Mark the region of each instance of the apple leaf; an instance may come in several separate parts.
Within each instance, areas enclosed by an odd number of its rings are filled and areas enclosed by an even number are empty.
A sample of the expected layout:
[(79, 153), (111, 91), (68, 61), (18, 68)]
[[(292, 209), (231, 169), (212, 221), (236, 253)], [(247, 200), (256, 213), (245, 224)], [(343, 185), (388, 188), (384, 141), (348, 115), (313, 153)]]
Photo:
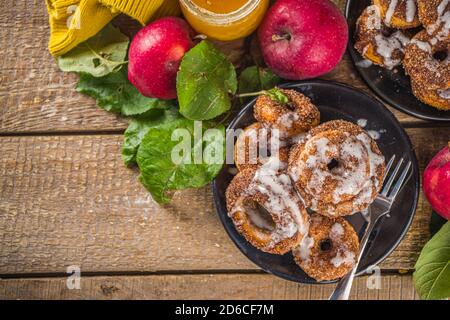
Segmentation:
[(275, 75), (270, 69), (266, 68), (261, 68), (256, 66), (252, 66), (243, 70), (240, 75), (239, 80), (239, 94), (254, 92), (265, 90), (272, 88), (281, 82), (281, 78)]
[(235, 69), (231, 62), (228, 61), (227, 57), (218, 50), (209, 42), (204, 40), (186, 53), (181, 63), (179, 71), (177, 75), (177, 92), (180, 108), (180, 113), (187, 118), (193, 120), (207, 120), (212, 119), (228, 111), (232, 105), (231, 96), (235, 94), (237, 90), (237, 78)]
[(182, 117), (175, 108), (170, 108), (168, 109), (155, 109), (150, 113), (146, 113), (145, 116), (141, 116), (134, 119), (130, 122), (128, 127), (124, 134), (124, 142), (122, 148), (122, 158), (126, 166), (130, 166), (136, 163), (136, 155), (143, 138), (151, 128), (155, 128), (180, 119)]
[(110, 112), (120, 113), (125, 116), (129, 116), (140, 115), (152, 109), (162, 109), (170, 107), (173, 103), (172, 101), (162, 100), (152, 98), (148, 98), (144, 96), (128, 81), (126, 68), (117, 72), (111, 73), (103, 77), (98, 78), (86, 73), (80, 74), (80, 78), (76, 89), (77, 91), (95, 98), (98, 106)]
[[(194, 122), (185, 118), (181, 118), (158, 127), (150, 128), (143, 139), (139, 147), (136, 159), (141, 172), (140, 180), (145, 187), (151, 192), (153, 199), (160, 203), (168, 203), (171, 198), (169, 194), (171, 191), (189, 188), (198, 188), (203, 186), (212, 181), (217, 175), (222, 167), (225, 155), (224, 151), (225, 129), (223, 125), (212, 131), (208, 140), (204, 139), (194, 140)], [(176, 146), (180, 144), (180, 140), (174, 139), (173, 134), (176, 129), (185, 129), (190, 139), (189, 144), (189, 152), (182, 155), (183, 161), (179, 163), (173, 162), (172, 155)], [(220, 161), (209, 163), (203, 159), (200, 163), (195, 163), (194, 154), (199, 151), (208, 149), (213, 150), (217, 150), (224, 153), (219, 155)], [(203, 122), (203, 130), (211, 128), (213, 124), (209, 122)]]
[(290, 102), (289, 97), (285, 94), (279, 89), (275, 87), (276, 88), (273, 88), (264, 92), (264, 94), (268, 95), (272, 100), (278, 102), (282, 104), (287, 104)]
[(450, 222), (447, 222), (433, 237), (424, 247), (415, 266), (415, 271), (413, 275), (413, 280), (417, 291), (422, 299), (431, 300), (450, 298)]
[(67, 72), (87, 73), (95, 77), (102, 77), (110, 73), (118, 71), (125, 63), (129, 42), (129, 38), (109, 23), (97, 34), (91, 38), (80, 44), (69, 52), (59, 57), (58, 58), (58, 65), (61, 70)]

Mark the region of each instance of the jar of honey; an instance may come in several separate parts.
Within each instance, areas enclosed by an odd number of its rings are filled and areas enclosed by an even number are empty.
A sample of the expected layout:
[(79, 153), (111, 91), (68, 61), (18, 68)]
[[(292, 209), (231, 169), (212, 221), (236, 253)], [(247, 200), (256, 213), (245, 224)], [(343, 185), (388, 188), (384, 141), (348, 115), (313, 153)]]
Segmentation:
[(214, 39), (225, 41), (233, 40), (245, 37), (255, 31), (261, 22), (269, 5), (269, 0), (180, 0), (181, 9), (186, 19), (193, 28), (198, 32)]

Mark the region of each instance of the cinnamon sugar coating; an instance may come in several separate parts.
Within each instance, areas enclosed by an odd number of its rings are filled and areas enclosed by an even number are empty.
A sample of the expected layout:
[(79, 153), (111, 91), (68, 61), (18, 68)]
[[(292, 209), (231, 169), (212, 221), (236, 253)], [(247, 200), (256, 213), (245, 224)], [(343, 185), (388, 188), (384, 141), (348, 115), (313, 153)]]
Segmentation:
[[(450, 37), (441, 28), (430, 35), (426, 30), (422, 31), (416, 35), (406, 49), (403, 64), (407, 73), (411, 78), (413, 92), (416, 97), (423, 102), (438, 109), (445, 110), (450, 110), (450, 57), (448, 56), (450, 52)], [(439, 54), (444, 56), (439, 60)]]
[(320, 113), (316, 106), (311, 101), (309, 98), (295, 90), (280, 89), (290, 100), (289, 104), (285, 105), (273, 100), (268, 95), (263, 95), (259, 96), (254, 107), (254, 116), (258, 121), (267, 126), (278, 129), (286, 137), (291, 137), (308, 131), (320, 123)]
[(387, 27), (382, 19), (379, 7), (373, 5), (366, 8), (358, 19), (357, 22), (355, 37), (355, 49), (366, 59), (377, 65), (390, 69), (400, 65), (404, 55), (404, 48), (409, 41), (408, 35), (400, 31), (396, 31)]
[[(282, 209), (277, 215), (272, 209), (274, 202), (279, 203), (283, 203), (287, 199), (281, 199), (279, 194), (270, 189), (270, 187), (265, 186), (264, 191), (254, 188), (255, 175), (259, 174), (257, 170), (250, 168), (239, 172), (234, 178), (226, 190), (226, 199), (228, 212), (238, 232), (245, 237), (247, 241), (257, 248), (265, 252), (282, 255), (288, 252), (300, 243), (306, 233), (309, 222), (309, 217), (300, 199), (295, 193), (290, 181), (284, 185), (284, 196), (289, 198), (292, 207)], [(283, 236), (283, 230), (291, 229), (293, 228), (298, 229), (290, 236)], [(265, 208), (270, 218), (261, 218), (261, 208)], [(297, 208), (299, 217), (294, 217), (295, 213), (288, 211), (293, 207)], [(256, 219), (261, 222), (255, 223)]]
[(290, 154), (288, 171), (294, 182), (295, 187), (302, 197), (307, 207), (322, 215), (333, 217), (349, 215), (366, 209), (373, 201), (382, 187), (382, 180), (384, 175), (385, 165), (384, 159), (375, 141), (360, 127), (352, 123), (341, 120), (336, 120), (325, 123), (311, 130), (307, 138), (292, 148)]
[(245, 128), (236, 141), (234, 149), (234, 158), (236, 167), (240, 171), (250, 168), (256, 169), (266, 161), (268, 157), (274, 156), (277, 151), (280, 161), (287, 163), (289, 155), (289, 147), (285, 146), (285, 141), (277, 141), (278, 147), (274, 141), (271, 140), (272, 136), (272, 132), (270, 128), (266, 128), (261, 123), (257, 122)]
[[(419, 18), (422, 24), (427, 27), (434, 25), (439, 18), (446, 12), (450, 11), (450, 1), (445, 5), (446, 0), (417, 0), (418, 4), (418, 12)], [(443, 12), (439, 12), (440, 9)]]
[(418, 14), (417, 5), (417, 0), (373, 0), (372, 3), (380, 8), (382, 17), (386, 24), (391, 27), (401, 29), (407, 29), (417, 27), (421, 25)]
[(311, 277), (318, 281), (328, 281), (338, 279), (350, 272), (356, 262), (359, 251), (359, 239), (353, 227), (343, 218), (337, 218), (333, 219), (314, 214), (312, 214), (309, 232), (307, 237), (305, 237), (300, 246), (293, 250), (293, 255), (296, 263)]

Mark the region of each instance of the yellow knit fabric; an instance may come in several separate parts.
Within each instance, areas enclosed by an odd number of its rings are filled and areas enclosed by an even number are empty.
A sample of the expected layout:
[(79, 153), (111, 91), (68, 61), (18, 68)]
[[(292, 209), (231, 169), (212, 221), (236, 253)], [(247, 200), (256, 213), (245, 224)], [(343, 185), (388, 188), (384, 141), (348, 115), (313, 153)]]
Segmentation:
[(46, 0), (51, 31), (49, 45), (50, 53), (56, 56), (66, 53), (75, 47), (80, 43), (85, 41), (97, 33), (119, 13), (127, 14), (137, 20), (142, 24), (146, 24), (149, 20), (168, 15), (178, 15), (180, 12), (178, 0)]

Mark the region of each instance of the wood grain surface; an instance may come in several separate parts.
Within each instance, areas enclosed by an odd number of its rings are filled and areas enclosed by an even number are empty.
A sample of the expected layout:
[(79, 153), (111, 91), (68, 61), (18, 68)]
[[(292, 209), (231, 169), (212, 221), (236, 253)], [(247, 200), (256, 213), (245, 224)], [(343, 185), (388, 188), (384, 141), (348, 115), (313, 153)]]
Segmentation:
[[(256, 269), (233, 245), (221, 225), (214, 209), (210, 187), (177, 193), (172, 203), (163, 207), (157, 206), (138, 181), (136, 171), (126, 168), (120, 159), (121, 135), (86, 135), (82, 136), (60, 136), (0, 137), (0, 174), (2, 178), (0, 188), (0, 232), (3, 236), (0, 251), (0, 274), (65, 272), (67, 265), (80, 265), (85, 272), (106, 271), (229, 270)], [(396, 251), (389, 256), (381, 266), (386, 269), (412, 269), (421, 248), (428, 238), (428, 222), (431, 210), (427, 202), (421, 197), (417, 213), (408, 235)], [(433, 153), (445, 144), (450, 134), (450, 129), (417, 128), (408, 130), (419, 157), (421, 168), (430, 159)]]
[[(269, 275), (233, 275), (207, 274), (205, 275), (181, 275), (134, 276), (100, 277), (81, 277), (80, 290), (67, 288), (67, 278), (15, 279), (0, 280), (0, 299), (100, 299), (104, 300), (123, 299), (219, 299), (238, 299), (265, 300), (276, 299), (299, 300), (319, 300), (328, 299), (335, 285), (301, 285), (276, 278)], [(386, 275), (376, 280), (374, 276), (357, 278), (350, 298), (356, 300), (396, 300), (403, 299), (407, 300), (418, 299), (410, 276)]]
[[(86, 132), (99, 131), (106, 132), (110, 131), (117, 132), (123, 131), (127, 125), (127, 120), (103, 111), (97, 108), (93, 100), (79, 93), (74, 90), (77, 80), (77, 75), (60, 72), (54, 59), (48, 52), (46, 47), (49, 35), (48, 18), (45, 6), (42, 1), (23, 1), (3, 0), (0, 15), (0, 44), (5, 57), (0, 64), (0, 133), (61, 132)], [(342, 82), (363, 90), (369, 92), (367, 88), (358, 77), (347, 55), (336, 69), (323, 78)], [(247, 53), (244, 48), (244, 41), (239, 41), (220, 45), (221, 49), (230, 55), (235, 63), (241, 61)], [(391, 109), (402, 122), (411, 123), (421, 123), (422, 121)], [(334, 1), (343, 9), (345, 0)]]
[[(264, 274), (238, 251), (226, 234), (214, 210), (210, 187), (177, 193), (170, 205), (161, 207), (154, 203), (149, 194), (139, 183), (137, 170), (125, 168), (120, 158), (120, 149), (127, 120), (99, 109), (93, 100), (74, 91), (78, 76), (61, 72), (46, 48), (49, 35), (48, 19), (44, 1), (2, 0), (0, 14), (0, 46), (4, 57), (0, 64), (0, 277), (12, 278), (0, 280), (0, 299), (61, 299), (177, 298), (296, 299), (323, 299), (328, 297), (333, 286), (314, 286), (298, 285)], [(410, 274), (400, 276), (392, 274), (393, 270), (410, 271), (429, 236), (428, 226), (431, 208), (421, 195), (418, 209), (410, 230), (398, 248), (382, 263), (381, 268), (389, 273), (382, 276), (382, 290), (367, 290), (365, 278), (358, 278), (352, 299), (416, 299)], [(419, 158), (421, 169), (450, 138), (450, 128), (416, 119), (390, 108), (407, 129)], [(372, 94), (360, 79), (347, 54), (338, 67), (323, 78), (345, 83)], [(241, 40), (230, 43), (215, 43), (240, 67), (256, 52), (254, 42)], [(65, 271), (71, 265), (80, 266), (83, 273), (82, 290), (68, 290), (65, 285)], [(115, 23), (124, 27), (131, 22), (120, 17)], [(335, 0), (336, 4), (343, 10), (345, 0)]]

